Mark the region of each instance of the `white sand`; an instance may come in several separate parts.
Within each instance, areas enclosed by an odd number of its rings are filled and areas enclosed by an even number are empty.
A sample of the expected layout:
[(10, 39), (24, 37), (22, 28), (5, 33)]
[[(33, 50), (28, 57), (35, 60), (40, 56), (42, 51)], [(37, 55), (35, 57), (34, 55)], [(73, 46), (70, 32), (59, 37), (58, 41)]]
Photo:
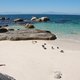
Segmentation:
[[(0, 66), (0, 72), (6, 74), (7, 74), (13, 77), (17, 80), (56, 80), (58, 79), (54, 78), (56, 70), (57, 71), (58, 71), (62, 73), (62, 78), (59, 80), (80, 80), (80, 43), (76, 42), (74, 43), (70, 41), (59, 40), (55, 40), (55, 41), (39, 41), (35, 44), (32, 43), (32, 41), (0, 41), (0, 64), (4, 64), (7, 66)], [(47, 45), (46, 46), (47, 49), (45, 51), (42, 46), (45, 42), (46, 42)], [(63, 48), (64, 52), (65, 53), (61, 53), (60, 50), (62, 50)], [(55, 49), (51, 49), (52, 45), (54, 48)], [(57, 49), (57, 46), (59, 46), (59, 49)]]

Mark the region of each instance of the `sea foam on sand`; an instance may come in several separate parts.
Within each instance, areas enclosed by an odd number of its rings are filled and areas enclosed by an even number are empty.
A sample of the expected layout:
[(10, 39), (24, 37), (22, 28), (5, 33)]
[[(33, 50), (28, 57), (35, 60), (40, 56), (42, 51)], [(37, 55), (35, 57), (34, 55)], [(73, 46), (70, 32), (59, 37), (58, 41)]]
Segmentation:
[[(28, 41), (1, 41), (0, 44), (0, 64), (5, 64), (5, 66), (0, 66), (0, 73), (6, 74), (11, 76), (15, 78), (17, 80), (24, 80), (22, 79), (27, 80), (58, 80), (56, 79), (65, 80), (80, 80), (80, 45), (79, 43), (75, 43), (62, 40), (49, 41), (45, 41), (44, 39), (44, 41), (38, 40), (37, 42), (30, 40)], [(47, 43), (45, 45), (46, 49), (43, 49), (45, 48), (41, 46), (45, 44), (43, 43)], [(65, 52), (60, 52), (62, 50)], [(57, 48), (58, 47), (60, 48)]]

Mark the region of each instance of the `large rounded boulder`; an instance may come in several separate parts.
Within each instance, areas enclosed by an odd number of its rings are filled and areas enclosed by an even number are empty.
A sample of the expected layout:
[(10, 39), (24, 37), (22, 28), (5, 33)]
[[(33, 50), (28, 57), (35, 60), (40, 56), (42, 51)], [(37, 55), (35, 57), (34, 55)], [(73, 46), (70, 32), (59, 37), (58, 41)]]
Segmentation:
[(42, 22), (45, 22), (51, 20), (47, 17), (42, 17), (40, 18)]
[(19, 40), (53, 40), (57, 39), (56, 35), (52, 33), (49, 31), (40, 30), (32, 29), (24, 29), (26, 30), (21, 30), (9, 31), (5, 33), (1, 34), (0, 35), (0, 40), (16, 40), (14, 41)]
[(8, 29), (4, 27), (3, 27), (1, 28), (0, 29), (0, 33), (4, 33), (8, 31)]
[(17, 80), (12, 77), (8, 75), (0, 73), (0, 80)]
[(40, 19), (36, 19), (36, 22), (41, 22), (43, 21), (39, 18)]
[(46, 22), (50, 20), (48, 17), (43, 17), (39, 18), (35, 17), (32, 17), (31, 21), (40, 22)]
[(0, 20), (6, 20), (6, 17), (0, 17)]
[(10, 18), (7, 18), (3, 16), (4, 17), (0, 17), (0, 20), (10, 20)]
[(16, 18), (18, 19), (14, 19), (14, 22), (23, 22), (24, 20), (20, 18)]
[(32, 16), (31, 21), (36, 21), (37, 17), (33, 17)]
[(36, 27), (32, 24), (29, 24), (29, 23), (25, 25), (25, 28), (28, 28), (31, 29)]

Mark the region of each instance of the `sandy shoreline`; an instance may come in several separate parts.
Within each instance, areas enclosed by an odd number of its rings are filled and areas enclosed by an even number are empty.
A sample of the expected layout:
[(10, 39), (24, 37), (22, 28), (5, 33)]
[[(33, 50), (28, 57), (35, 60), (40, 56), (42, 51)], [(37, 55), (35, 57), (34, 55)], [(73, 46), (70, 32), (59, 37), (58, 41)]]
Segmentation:
[[(56, 80), (55, 75), (56, 70), (57, 72), (61, 72), (62, 75), (60, 76), (63, 77), (59, 80), (79, 80), (80, 78), (79, 74), (80, 74), (80, 44), (77, 42), (74, 43), (74, 42), (63, 40), (48, 41), (44, 41), (38, 40), (37, 43), (32, 42), (32, 40), (28, 41), (1, 41), (0, 44), (0, 64), (5, 64), (5, 66), (1, 66), (0, 69), (0, 73), (8, 74), (9, 75), (13, 77), (17, 80), (24, 80), (22, 79), (29, 80)], [(46, 43), (45, 47), (47, 48), (45, 49), (41, 46), (45, 43)], [(64, 53), (61, 53), (60, 50), (64, 50)], [(52, 45), (55, 48), (53, 49), (52, 50)], [(56, 48), (59, 47), (59, 49)]]

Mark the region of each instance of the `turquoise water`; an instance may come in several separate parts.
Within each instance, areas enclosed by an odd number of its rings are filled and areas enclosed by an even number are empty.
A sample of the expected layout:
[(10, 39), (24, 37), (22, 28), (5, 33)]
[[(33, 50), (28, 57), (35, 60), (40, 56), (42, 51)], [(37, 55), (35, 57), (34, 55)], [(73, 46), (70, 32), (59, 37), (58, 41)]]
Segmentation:
[(58, 38), (64, 38), (71, 39), (75, 39), (76, 38), (80, 40), (80, 24), (76, 24), (68, 23), (70, 24), (67, 23), (63, 24), (59, 24), (52, 22), (54, 23), (36, 23), (35, 25), (37, 29), (39, 29), (48, 30), (57, 35)]
[(45, 16), (49, 17), (50, 19), (50, 21), (46, 22), (39, 22), (41, 23), (34, 22), (36, 23), (32, 22), (28, 22), (34, 24), (37, 30), (38, 29), (47, 30), (52, 32), (52, 33), (56, 34), (57, 38), (64, 38), (69, 39), (76, 40), (80, 41), (80, 15), (53, 15), (39, 14), (24, 14), (26, 15), (22, 14), (24, 15), (0, 15), (0, 16), (4, 16), (10, 18), (10, 20), (8, 21), (0, 21), (0, 25), (4, 25), (7, 24), (10, 26), (8, 27), (19, 29), (25, 29), (24, 26), (18, 25), (19, 24), (14, 24), (13, 20), (16, 18), (22, 18), (26, 20), (30, 20), (32, 17), (33, 16), (40, 17), (38, 18)]

